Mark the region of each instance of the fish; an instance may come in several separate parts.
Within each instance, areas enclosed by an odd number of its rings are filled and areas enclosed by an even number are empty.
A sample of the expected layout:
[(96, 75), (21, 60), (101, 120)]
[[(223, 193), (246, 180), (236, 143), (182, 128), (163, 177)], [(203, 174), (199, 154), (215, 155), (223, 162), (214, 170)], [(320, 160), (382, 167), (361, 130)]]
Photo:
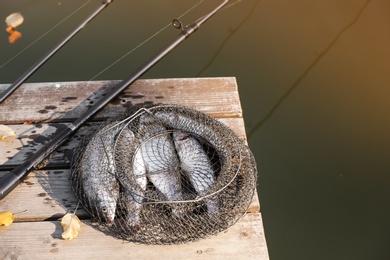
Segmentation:
[[(166, 198), (168, 202), (182, 201), (183, 197), (180, 172), (179, 169), (179, 160), (177, 156), (171, 135), (163, 125), (151, 115), (147, 114), (142, 114), (140, 117), (140, 125), (139, 130), (143, 135), (140, 149), (142, 158), (144, 162), (146, 171), (148, 178), (153, 184)], [(178, 203), (170, 203), (173, 214), (179, 217), (183, 216), (184, 213)]]
[(114, 153), (114, 149), (116, 137), (121, 129), (119, 126), (115, 126), (116, 122), (112, 122), (104, 127), (90, 140), (85, 148), (81, 161), (81, 178), (84, 192), (90, 204), (90, 209), (97, 214), (99, 218), (108, 223), (113, 223), (115, 218), (115, 214), (117, 203), (119, 196), (119, 184), (116, 179)]
[[(180, 131), (174, 131), (173, 136), (174, 144), (179, 158), (181, 167), (187, 175), (195, 190), (200, 196), (206, 196), (208, 191), (214, 186), (215, 182), (214, 171), (208, 156), (199, 142), (193, 135)], [(209, 214), (215, 214), (219, 212), (218, 201), (214, 198), (206, 197), (204, 200)]]
[[(199, 112), (193, 112), (189, 114), (185, 114), (186, 110), (182, 113), (179, 111), (175, 112), (167, 110), (159, 110), (154, 113), (155, 117), (162, 123), (175, 129), (180, 130), (185, 132), (194, 133), (200, 136), (209, 141), (212, 146), (218, 150), (219, 147), (223, 147), (224, 143), (220, 136), (213, 128), (213, 125), (219, 122), (208, 122), (213, 119), (204, 116), (200, 117)], [(199, 117), (203, 119), (199, 123)]]
[(135, 178), (135, 182), (139, 187), (134, 189), (129, 189), (128, 187), (124, 187), (123, 197), (122, 202), (125, 206), (126, 210), (126, 219), (130, 225), (134, 227), (134, 231), (140, 230), (140, 213), (142, 209), (143, 197), (145, 189), (146, 190), (148, 181), (146, 175), (146, 170), (144, 162), (141, 153), (139, 149), (136, 150), (134, 156), (130, 153), (126, 152), (126, 150), (129, 150), (131, 146), (135, 146), (138, 143), (133, 132), (127, 127), (124, 127), (121, 133), (117, 143), (117, 148), (119, 152), (120, 150), (119, 163), (123, 166), (122, 168), (125, 172), (126, 175), (133, 175), (128, 177), (131, 179)]

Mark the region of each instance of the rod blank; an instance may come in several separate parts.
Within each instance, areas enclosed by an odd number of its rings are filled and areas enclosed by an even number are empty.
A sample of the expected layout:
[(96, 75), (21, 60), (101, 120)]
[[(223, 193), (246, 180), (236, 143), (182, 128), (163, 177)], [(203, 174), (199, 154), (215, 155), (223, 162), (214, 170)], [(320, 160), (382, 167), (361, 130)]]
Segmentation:
[(0, 180), (0, 200), (6, 196), (28, 175), (30, 171), (37, 167), (37, 165), (68, 139), (68, 137), (78, 130), (78, 128), (92, 117), (122, 91), (133, 83), (187, 38), (193, 33), (205, 22), (229, 1), (225, 0), (209, 13), (191, 24), (183, 28), (181, 32), (175, 40), (169, 44), (138, 69), (138, 70), (112, 89), (106, 96), (101, 99), (74, 122), (60, 132), (49, 142), (22, 164), (15, 168), (2, 178)]
[(49, 59), (60, 49), (72, 38), (80, 31), (94, 18), (106, 7), (113, 1), (111, 0), (106, 0), (88, 17), (75, 29), (68, 35), (57, 45), (42, 57), (20, 77), (12, 84), (2, 93), (0, 95), (0, 104), (10, 95), (22, 84), (34, 73)]

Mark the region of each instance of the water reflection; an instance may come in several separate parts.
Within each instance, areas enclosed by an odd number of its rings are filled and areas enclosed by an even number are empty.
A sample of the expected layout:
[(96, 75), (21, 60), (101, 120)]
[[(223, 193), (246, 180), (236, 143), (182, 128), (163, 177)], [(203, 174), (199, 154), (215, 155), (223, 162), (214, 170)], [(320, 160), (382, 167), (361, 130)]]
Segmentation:
[(321, 52), (317, 56), (307, 69), (304, 71), (286, 92), (285, 94), (280, 97), (280, 98), (264, 118), (253, 126), (247, 134), (247, 138), (250, 140), (253, 135), (273, 114), (284, 101), (294, 90), (306, 77), (310, 72), (317, 64), (332, 48), (343, 34), (356, 23), (367, 6), (371, 0), (367, 0), (362, 7), (358, 12), (354, 19), (339, 31), (334, 38), (326, 48)]
[[(312, 1), (308, 0), (286, 1), (244, 0), (220, 13), (189, 40), (144, 76), (148, 78), (236, 76), (238, 83), (250, 145), (259, 166), (259, 193), (263, 218), (271, 259), (390, 259), (387, 238), (390, 231), (390, 185), (390, 136), (389, 103), (390, 91), (390, 35), (388, 31), (390, 2), (381, 0)], [(155, 0), (138, 1), (114, 1), (110, 7), (32, 77), (31, 82), (88, 80), (124, 54), (199, 1)], [(23, 38), (13, 45), (9, 45), (5, 31), (0, 39), (0, 64), (4, 63), (81, 5), (79, 0), (63, 1), (60, 7), (56, 1), (35, 0), (33, 6), (24, 7), (26, 1), (17, 0), (11, 1), (0, 0), (0, 17), (5, 17), (16, 10), (20, 11), (29, 22), (23, 25)], [(59, 26), (46, 37), (0, 69), (1, 84), (12, 82), (97, 5), (92, 1), (81, 11)], [(98, 76), (95, 80), (122, 79), (159, 49), (178, 32), (169, 29)], [(183, 23), (191, 21), (219, 1), (208, 0), (184, 18)], [(52, 17), (42, 15), (42, 10), (51, 10)]]
[[(218, 56), (221, 52), (224, 47), (228, 42), (233, 35), (243, 26), (244, 26), (246, 22), (250, 19), (255, 12), (257, 6), (261, 1), (262, 0), (257, 0), (250, 9), (250, 13), (247, 15), (245, 17), (235, 28), (229, 30), (229, 34), (228, 35), (222, 42), (210, 60), (196, 75), (196, 77), (198, 77), (202, 76), (203, 72), (209, 68), (215, 61)], [(239, 3), (241, 1), (237, 1), (235, 4)], [(233, 4), (229, 6), (230, 8)]]

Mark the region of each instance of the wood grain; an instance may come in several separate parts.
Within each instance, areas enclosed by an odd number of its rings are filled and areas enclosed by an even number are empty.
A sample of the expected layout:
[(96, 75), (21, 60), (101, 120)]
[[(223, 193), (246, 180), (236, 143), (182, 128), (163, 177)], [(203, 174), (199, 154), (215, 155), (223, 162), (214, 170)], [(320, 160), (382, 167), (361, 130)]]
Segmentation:
[[(243, 117), (235, 78), (205, 78), (203, 79), (158, 79), (138, 80), (123, 92), (95, 116), (95, 120), (111, 117), (124, 112), (127, 107), (137, 104), (179, 104), (194, 108), (216, 117)], [(4, 124), (21, 123), (27, 121), (36, 123), (47, 122), (66, 122), (75, 120), (120, 81), (109, 81), (93, 82), (28, 83), (23, 85), (19, 88), (1, 104), (0, 123)], [(4, 90), (8, 85), (0, 85), (0, 91)]]
[[(68, 212), (74, 212), (77, 206), (78, 202), (74, 194), (69, 180), (70, 174), (70, 169), (57, 169), (55, 170), (48, 170), (34, 171), (12, 192), (12, 196), (8, 196), (1, 200), (0, 199), (1, 211), (6, 211), (19, 212), (27, 210), (28, 212), (15, 216), (15, 221), (41, 221), (47, 219), (57, 219)], [(259, 212), (259, 202), (257, 196), (254, 196), (253, 200), (246, 212)], [(80, 206), (77, 212), (79, 216), (84, 218), (89, 216), (84, 209)], [(0, 177), (4, 176), (7, 172), (0, 172)]]
[(248, 214), (241, 219), (233, 226), (216, 236), (201, 240), (197, 242), (179, 245), (142, 245), (125, 242), (105, 235), (93, 228), (88, 221), (83, 221), (80, 234), (76, 239), (69, 241), (61, 240), (61, 235), (62, 229), (59, 221), (29, 222), (19, 223), (15, 223), (8, 227), (0, 229), (0, 239), (1, 243), (0, 254), (5, 259), (30, 259), (34, 258), (41, 259), (268, 259), (268, 255), (260, 213)]
[[(51, 155), (45, 168), (33, 172), (9, 195), (0, 201), (0, 211), (27, 212), (16, 216), (15, 222), (8, 227), (0, 227), (0, 259), (29, 259), (33, 256), (40, 259), (121, 259), (125, 258), (152, 259), (268, 259), (268, 255), (257, 193), (243, 218), (230, 228), (216, 236), (190, 244), (166, 246), (148, 246), (129, 243), (107, 236), (91, 226), (88, 213), (81, 207), (77, 210), (77, 214), (83, 221), (80, 237), (72, 241), (65, 241), (60, 238), (62, 230), (58, 219), (66, 213), (74, 211), (78, 203), (72, 190), (69, 180), (69, 163), (73, 154), (83, 137), (91, 134), (93, 127), (99, 125), (107, 118), (117, 116), (135, 104), (157, 104), (164, 103), (179, 104), (194, 108), (211, 115), (225, 124), (237, 133), (239, 137), (246, 141), (245, 127), (235, 78), (199, 78), (195, 79), (162, 79), (140, 80), (125, 90)], [(0, 105), (0, 124), (5, 124), (16, 132), (17, 136), (0, 143), (0, 177), (4, 176), (9, 170), (23, 162), (39, 149), (69, 122), (73, 122), (114, 86), (119, 81), (96, 81), (92, 82), (56, 82), (24, 84)], [(0, 88), (0, 92), (8, 86), (3, 84)]]
[[(42, 147), (60, 130), (65, 127), (65, 123), (52, 123), (48, 124), (44, 123), (42, 124), (28, 125), (24, 124), (14, 125), (16, 124), (8, 125), (12, 130), (16, 132), (16, 137), (8, 139), (4, 142), (0, 142), (0, 170), (8, 169), (10, 168), (5, 166), (14, 166), (22, 163), (33, 153)], [(63, 145), (54, 152), (50, 158), (49, 162), (52, 164), (60, 164), (69, 163), (75, 149), (83, 138), (93, 133), (93, 126), (97, 127), (100, 123), (89, 123), (87, 126), (83, 127), (79, 130)], [(218, 120), (225, 124), (236, 133), (241, 139), (245, 140), (245, 130), (244, 123), (242, 118), (219, 118)]]

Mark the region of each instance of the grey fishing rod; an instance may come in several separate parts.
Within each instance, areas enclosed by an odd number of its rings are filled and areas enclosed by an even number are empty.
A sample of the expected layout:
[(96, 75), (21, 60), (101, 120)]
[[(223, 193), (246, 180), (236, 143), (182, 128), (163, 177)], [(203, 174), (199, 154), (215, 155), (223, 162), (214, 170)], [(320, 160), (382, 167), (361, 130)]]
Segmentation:
[(192, 34), (205, 22), (228, 3), (230, 0), (224, 0), (208, 14), (200, 18), (190, 25), (184, 26), (182, 24), (178, 19), (173, 19), (173, 26), (181, 30), (181, 32), (174, 41), (169, 44), (126, 79), (113, 88), (107, 95), (102, 98), (93, 106), (77, 119), (76, 121), (69, 125), (52, 138), (53, 139), (39, 150), (22, 164), (17, 167), (0, 179), (0, 199), (3, 199), (7, 195), (28, 175), (30, 171), (36, 169), (41, 162), (57, 148), (62, 144), (87, 121), (121, 92), (132, 84), (158, 62)]
[(100, 6), (89, 16), (83, 21), (77, 27), (58, 44), (41, 58), (21, 76), (2, 93), (0, 95), (0, 104), (10, 95), (22, 84), (48, 60), (72, 38), (80, 31), (94, 18), (106, 7), (114, 0), (104, 0)]

